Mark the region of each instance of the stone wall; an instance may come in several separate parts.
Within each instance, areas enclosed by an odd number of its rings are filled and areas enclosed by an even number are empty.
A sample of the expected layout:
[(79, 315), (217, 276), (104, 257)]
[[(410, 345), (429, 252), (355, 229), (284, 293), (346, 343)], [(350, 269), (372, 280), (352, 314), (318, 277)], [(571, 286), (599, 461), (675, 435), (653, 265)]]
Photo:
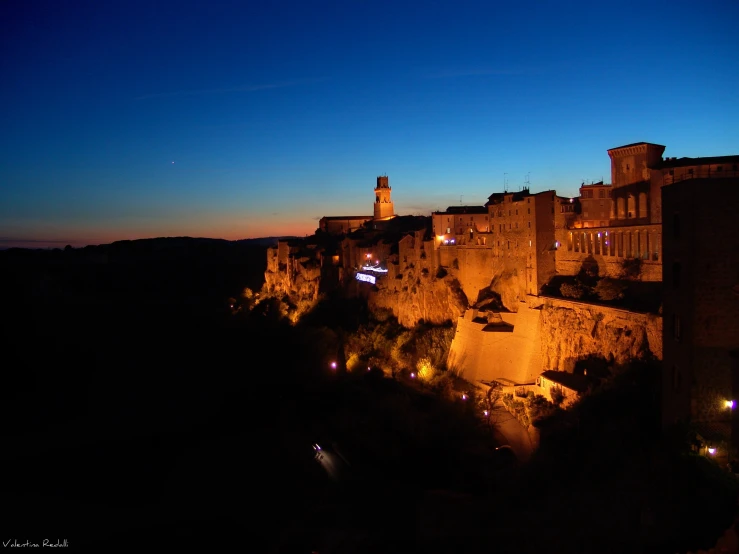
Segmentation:
[[(621, 276), (624, 258), (618, 258), (574, 252), (569, 252), (559, 249), (556, 255), (556, 270), (559, 275), (576, 275), (580, 271), (583, 262), (587, 259), (594, 259), (598, 265), (599, 277), (608, 277), (616, 279)], [(661, 261), (642, 260), (640, 281), (657, 282), (662, 282), (662, 265)]]
[(625, 364), (631, 360), (645, 358), (651, 355), (662, 360), (662, 316), (638, 313), (619, 309), (566, 300), (549, 298), (540, 298), (535, 301), (541, 303), (541, 350), (543, 370), (573, 371), (576, 361), (591, 356), (602, 358), (610, 363)]

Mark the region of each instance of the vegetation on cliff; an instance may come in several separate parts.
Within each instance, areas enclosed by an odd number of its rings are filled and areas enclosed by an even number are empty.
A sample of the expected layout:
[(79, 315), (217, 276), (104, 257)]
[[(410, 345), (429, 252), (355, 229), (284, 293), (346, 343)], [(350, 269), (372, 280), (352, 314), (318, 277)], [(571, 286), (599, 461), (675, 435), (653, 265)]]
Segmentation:
[(544, 295), (564, 298), (605, 305), (641, 312), (656, 313), (660, 312), (662, 283), (640, 281), (641, 259), (625, 259), (622, 264), (622, 271), (617, 278), (599, 276), (599, 268), (595, 259), (589, 259), (584, 261), (579, 272), (575, 276), (559, 275), (551, 279), (541, 290)]

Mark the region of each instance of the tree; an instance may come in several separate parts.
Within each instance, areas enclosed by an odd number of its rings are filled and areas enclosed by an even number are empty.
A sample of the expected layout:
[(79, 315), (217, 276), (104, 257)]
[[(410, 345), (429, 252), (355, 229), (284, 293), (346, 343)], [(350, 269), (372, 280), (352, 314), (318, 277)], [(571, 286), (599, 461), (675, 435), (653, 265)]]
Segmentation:
[(555, 387), (551, 389), (550, 395), (551, 393), (552, 403), (556, 406), (560, 406), (564, 400), (565, 397), (563, 392), (560, 387)]

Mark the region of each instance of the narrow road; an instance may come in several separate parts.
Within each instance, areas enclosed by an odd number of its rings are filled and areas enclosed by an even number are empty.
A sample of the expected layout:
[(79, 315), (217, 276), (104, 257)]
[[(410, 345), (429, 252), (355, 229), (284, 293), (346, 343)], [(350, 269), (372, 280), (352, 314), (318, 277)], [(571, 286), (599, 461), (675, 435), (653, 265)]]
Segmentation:
[(533, 451), (533, 446), (528, 432), (514, 416), (510, 414), (503, 404), (502, 400), (498, 400), (493, 409), (491, 416), (491, 421), (494, 426), (494, 434), (497, 440), (502, 444), (509, 444), (519, 460), (525, 462), (529, 460)]

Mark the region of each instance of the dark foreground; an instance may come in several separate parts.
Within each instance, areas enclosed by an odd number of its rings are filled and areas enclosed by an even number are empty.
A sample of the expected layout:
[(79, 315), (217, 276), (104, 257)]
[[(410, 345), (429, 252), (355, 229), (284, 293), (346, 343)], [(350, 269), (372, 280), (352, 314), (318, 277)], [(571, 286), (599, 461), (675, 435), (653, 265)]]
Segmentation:
[[(84, 260), (2, 258), (4, 315), (2, 389), (3, 542), (67, 541), (71, 549), (94, 551), (198, 548), (272, 552), (677, 552), (710, 547), (732, 520), (736, 494), (734, 479), (705, 460), (680, 453), (680, 443), (659, 436), (651, 425), (656, 366), (645, 364), (571, 415), (544, 428), (544, 445), (528, 466), (513, 469), (497, 464), (491, 438), (465, 406), (437, 401), (433, 396), (376, 374), (335, 376), (327, 366), (336, 353), (336, 332), (324, 327), (294, 328), (268, 317), (234, 318), (226, 300), (246, 286), (258, 288), (265, 258), (263, 250), (225, 254), (213, 246), (205, 252), (128, 258), (129, 264)], [(316, 460), (313, 443), (321, 443), (326, 457)]]

